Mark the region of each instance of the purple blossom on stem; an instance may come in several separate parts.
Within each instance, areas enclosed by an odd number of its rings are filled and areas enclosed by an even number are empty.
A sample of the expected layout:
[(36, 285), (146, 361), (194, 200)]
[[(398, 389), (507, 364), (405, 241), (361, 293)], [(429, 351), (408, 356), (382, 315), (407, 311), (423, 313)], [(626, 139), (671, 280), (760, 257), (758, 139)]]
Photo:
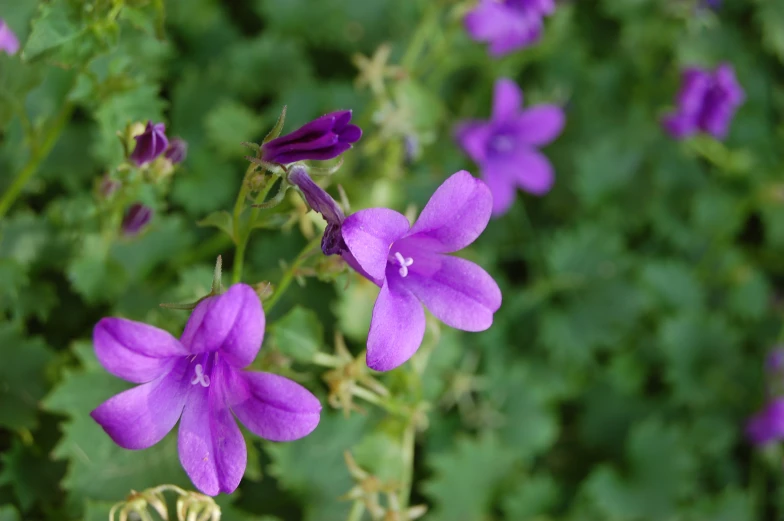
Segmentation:
[(140, 203), (135, 203), (129, 207), (124, 216), (121, 227), (123, 232), (126, 236), (130, 236), (138, 234), (149, 222), (151, 219), (154, 211), (149, 207)]
[(359, 127), (350, 123), (353, 111), (345, 110), (327, 114), (310, 122), (290, 133), (272, 140), (262, 145), (262, 160), (272, 163), (287, 164), (303, 160), (328, 160), (338, 156), (347, 150), (360, 139), (362, 132)]
[(321, 247), (325, 255), (339, 254), (347, 249), (341, 233), (342, 224), (345, 219), (345, 215), (334, 199), (322, 188), (313, 181), (304, 166), (296, 165), (289, 170), (288, 177), (289, 182), (298, 187), (311, 209), (322, 215), (327, 224), (322, 240)]
[(769, 402), (766, 407), (755, 415), (748, 421), (746, 429), (746, 434), (751, 443), (758, 445), (763, 445), (784, 439), (784, 398), (780, 397)]
[(685, 68), (682, 73), (682, 85), (677, 97), (678, 108), (664, 117), (662, 124), (666, 131), (674, 138), (679, 140), (690, 136), (700, 131), (713, 135), (716, 139), (723, 140), (727, 135), (731, 121), (737, 109), (745, 99), (744, 91), (737, 81), (734, 71), (731, 65), (725, 63), (718, 66), (714, 72), (694, 67)]
[(188, 145), (186, 141), (178, 137), (174, 137), (171, 141), (165, 151), (164, 156), (173, 164), (181, 163), (187, 157)]
[(555, 0), (480, 0), (480, 4), (466, 15), (464, 22), (467, 31), (474, 40), (490, 43), (489, 52), (492, 56), (497, 57), (531, 45), (539, 41), (543, 31), (543, 18), (553, 13), (555, 9)]
[(146, 324), (119, 318), (104, 318), (95, 327), (93, 337), (97, 359), (111, 374), (140, 385), (110, 398), (90, 413), (117, 445), (127, 449), (144, 449), (156, 444), (180, 421), (178, 444), (180, 462), (197, 488), (206, 494), (231, 493), (237, 488), (246, 468), (247, 456), (245, 441), (234, 416), (254, 434), (273, 441), (288, 441), (300, 438), (312, 432), (319, 422), (321, 406), (317, 398), (301, 385), (279, 375), (260, 372), (242, 371), (256, 358), (263, 339), (265, 319), (261, 303), (251, 286), (236, 283), (223, 295), (210, 297), (200, 302), (191, 315), (179, 341), (167, 332)]
[(492, 197), (486, 184), (461, 170), (450, 177), (438, 188), (425, 207), (414, 225), (410, 226), (405, 216), (390, 209), (376, 208), (362, 210), (347, 217), (343, 223), (342, 234), (348, 249), (343, 256), (350, 265), (381, 288), (373, 310), (367, 345), (367, 363), (370, 368), (381, 371), (391, 370), (408, 360), (420, 346), (425, 333), (425, 317), (423, 305), (434, 315), (449, 326), (468, 331), (481, 331), (491, 327), (494, 312), (501, 306), (501, 293), (497, 284), (481, 267), (467, 260), (446, 254), (458, 251), (472, 243), (486, 227), (491, 213)]
[(493, 216), (503, 215), (513, 203), (517, 187), (534, 195), (543, 195), (551, 189), (554, 181), (554, 173), (551, 163), (537, 148), (554, 140), (561, 132), (565, 123), (564, 111), (559, 106), (543, 104), (521, 110), (524, 94), (511, 79), (501, 78), (495, 84), (492, 117), (489, 121), (469, 120), (458, 125), (456, 133), (457, 141), (467, 154), (479, 165), (481, 174), (493, 195)]
[(145, 130), (142, 134), (135, 136), (136, 145), (130, 156), (130, 160), (138, 167), (155, 159), (166, 151), (169, 144), (169, 142), (165, 134), (165, 123), (160, 123), (154, 124), (148, 120)]
[(0, 19), (0, 51), (3, 51), (10, 55), (15, 55), (18, 51), (20, 46), (18, 38), (8, 25), (3, 19)]

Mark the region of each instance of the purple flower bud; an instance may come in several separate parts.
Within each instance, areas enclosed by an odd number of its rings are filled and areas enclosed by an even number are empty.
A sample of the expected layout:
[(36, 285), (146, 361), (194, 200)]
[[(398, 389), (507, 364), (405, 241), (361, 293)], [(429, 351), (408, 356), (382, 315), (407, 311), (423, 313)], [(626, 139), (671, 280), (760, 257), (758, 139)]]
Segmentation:
[(328, 160), (338, 156), (350, 148), (352, 144), (360, 139), (362, 132), (359, 127), (350, 123), (352, 113), (349, 109), (327, 114), (310, 122), (293, 132), (270, 141), (262, 146), (263, 154), (261, 159), (273, 163), (287, 164), (303, 160)]
[(154, 124), (148, 120), (145, 130), (142, 134), (135, 136), (136, 146), (130, 157), (131, 161), (138, 166), (140, 166), (155, 159), (166, 151), (169, 143), (165, 133), (165, 124), (161, 123)]
[(321, 245), (323, 253), (327, 255), (339, 254), (347, 250), (342, 234), (341, 229), (345, 216), (342, 210), (331, 196), (311, 179), (304, 167), (296, 165), (290, 169), (288, 176), (289, 182), (298, 187), (311, 209), (321, 214), (328, 223), (323, 236)]
[(132, 236), (138, 234), (149, 222), (153, 213), (152, 209), (140, 203), (134, 203), (127, 210), (122, 222), (122, 231), (127, 236)]
[(165, 152), (165, 157), (170, 160), (172, 164), (177, 164), (183, 162), (187, 156), (188, 146), (186, 141), (178, 137), (171, 140), (168, 147)]
[(118, 190), (122, 185), (120, 181), (113, 179), (107, 174), (102, 179), (99, 186), (99, 191), (100, 195), (104, 198), (108, 198)]
[(13, 55), (17, 53), (20, 45), (18, 39), (4, 20), (0, 19), (0, 51), (5, 51), (8, 55)]

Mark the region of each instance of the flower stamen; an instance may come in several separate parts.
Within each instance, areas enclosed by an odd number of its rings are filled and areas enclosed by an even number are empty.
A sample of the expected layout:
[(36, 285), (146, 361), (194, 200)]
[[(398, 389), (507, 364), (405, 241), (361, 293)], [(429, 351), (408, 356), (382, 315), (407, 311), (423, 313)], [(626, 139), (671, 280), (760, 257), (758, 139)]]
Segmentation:
[(405, 278), (408, 274), (408, 267), (412, 265), (414, 261), (412, 257), (404, 258), (398, 251), (394, 255), (396, 260), (397, 260), (401, 267), (399, 271), (400, 275)]
[(206, 388), (210, 386), (210, 380), (209, 376), (203, 373), (203, 366), (200, 364), (196, 364), (195, 369), (195, 375), (190, 384), (194, 385), (199, 384)]

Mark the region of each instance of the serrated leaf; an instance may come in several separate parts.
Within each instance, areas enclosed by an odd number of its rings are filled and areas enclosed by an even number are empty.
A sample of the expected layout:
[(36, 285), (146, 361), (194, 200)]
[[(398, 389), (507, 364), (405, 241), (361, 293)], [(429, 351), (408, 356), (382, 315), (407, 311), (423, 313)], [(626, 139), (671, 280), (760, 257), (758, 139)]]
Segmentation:
[(195, 223), (199, 226), (204, 227), (215, 227), (221, 230), (225, 233), (236, 243), (236, 240), (234, 236), (233, 222), (233, 215), (224, 210), (212, 212), (203, 219)]
[(311, 310), (296, 306), (273, 325), (273, 340), (278, 349), (284, 354), (291, 357), (297, 361), (307, 363), (312, 361), (315, 354), (320, 350), (323, 343), (323, 327), (316, 313)]
[(33, 21), (31, 33), (23, 49), (22, 56), (26, 59), (32, 59), (45, 52), (56, 48), (79, 37), (84, 30), (79, 21), (74, 19), (72, 11), (65, 0), (53, 0), (55, 1), (40, 4), (39, 13)]
[(264, 119), (256, 114), (246, 106), (233, 100), (224, 100), (207, 115), (204, 122), (205, 131), (210, 141), (220, 153), (228, 157), (240, 156), (242, 152), (241, 142), (258, 140), (265, 126)]

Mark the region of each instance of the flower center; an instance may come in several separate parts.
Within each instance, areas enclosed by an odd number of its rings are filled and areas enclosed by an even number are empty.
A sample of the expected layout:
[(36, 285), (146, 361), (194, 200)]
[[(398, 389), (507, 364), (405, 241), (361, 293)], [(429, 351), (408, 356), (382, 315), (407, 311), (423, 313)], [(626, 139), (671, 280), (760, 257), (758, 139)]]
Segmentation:
[(204, 387), (209, 387), (210, 383), (210, 379), (209, 376), (203, 373), (203, 368), (202, 364), (196, 364), (194, 370), (195, 374), (191, 382), (192, 385), (200, 384)]
[(412, 265), (414, 261), (412, 257), (404, 258), (400, 252), (395, 252), (394, 256), (400, 266), (399, 272), (402, 278), (408, 276), (408, 267)]
[(192, 370), (190, 382), (193, 385), (200, 385), (206, 388), (210, 386), (211, 382), (210, 374), (212, 373), (215, 363), (215, 353), (204, 353), (200, 355), (195, 355), (191, 358), (191, 362), (198, 362), (191, 366)]
[(490, 144), (490, 148), (496, 152), (504, 153), (512, 151), (515, 147), (515, 143), (513, 138), (507, 135), (503, 134), (498, 134), (491, 139)]

